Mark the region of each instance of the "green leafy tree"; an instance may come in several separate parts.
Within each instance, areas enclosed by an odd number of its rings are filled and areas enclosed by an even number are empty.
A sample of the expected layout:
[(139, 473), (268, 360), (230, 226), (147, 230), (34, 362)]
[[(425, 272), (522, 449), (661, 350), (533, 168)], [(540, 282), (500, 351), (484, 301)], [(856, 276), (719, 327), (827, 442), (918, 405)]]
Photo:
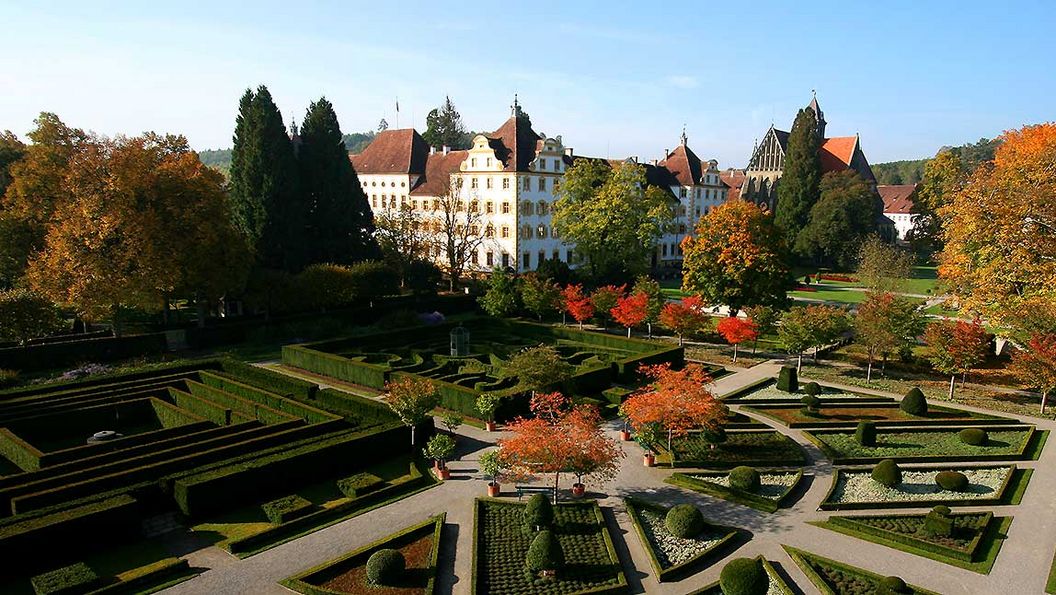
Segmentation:
[(439, 148), (446, 145), (452, 149), (467, 149), (471, 145), (471, 140), (464, 126), (460, 115), (449, 96), (445, 96), (443, 104), (429, 112), (426, 119), (427, 128), (422, 137), (432, 147)]
[(782, 230), (788, 246), (794, 246), (799, 233), (809, 222), (811, 209), (818, 200), (821, 180), (821, 165), (819, 155), (820, 140), (817, 129), (817, 117), (811, 108), (807, 107), (798, 112), (788, 139), (783, 171), (777, 187), (777, 198), (775, 223)]
[(308, 210), (309, 262), (348, 263), (375, 257), (378, 251), (371, 236), (373, 229), (373, 217), (364, 192), (344, 146), (340, 126), (332, 105), (324, 96), (309, 106), (300, 130), (300, 144), (297, 155), (302, 202)]
[(619, 298), (624, 295), (626, 287), (623, 285), (620, 286), (608, 285), (606, 286), (598, 287), (591, 295), (590, 299), (596, 316), (601, 319), (604, 328), (607, 324), (608, 320), (612, 318), (611, 310), (617, 305)]
[(755, 325), (757, 332), (757, 336), (753, 343), (753, 354), (755, 353), (759, 337), (775, 334), (777, 328), (777, 324), (781, 317), (781, 312), (770, 306), (760, 305), (758, 306), (751, 306), (744, 309), (748, 317)]
[(541, 345), (525, 349), (513, 355), (504, 367), (503, 372), (507, 377), (514, 377), (518, 379), (518, 385), (523, 389), (535, 393), (545, 387), (559, 383), (571, 376), (575, 371), (574, 367), (563, 360), (555, 348), (549, 345)]
[(864, 286), (872, 291), (883, 292), (889, 292), (898, 291), (901, 287), (903, 280), (911, 277), (913, 272), (914, 258), (912, 254), (906, 250), (887, 243), (876, 236), (871, 236), (862, 243), (858, 253), (857, 277)]
[(644, 167), (635, 163), (620, 163), (613, 165), (600, 160), (584, 159), (577, 161), (567, 169), (559, 191), (552, 218), (556, 233), (567, 242), (575, 244), (578, 257), (595, 281), (607, 281), (629, 277), (647, 270), (658, 239), (671, 225), (673, 214), (668, 195), (658, 188), (646, 183)]
[(518, 304), (517, 284), (514, 276), (506, 270), (501, 268), (495, 268), (487, 282), (487, 291), (478, 300), (485, 312), (492, 316), (499, 317), (509, 316), (517, 310)]
[(25, 288), (19, 288), (0, 292), (0, 340), (16, 342), (23, 345), (30, 339), (54, 333), (62, 329), (64, 322), (58, 308), (49, 300)]
[(410, 278), (421, 263), (428, 262), (426, 258), (432, 245), (432, 239), (429, 233), (414, 214), (409, 205), (401, 205), (398, 210), (385, 210), (374, 219), (375, 230), (374, 237), (380, 251), (382, 260), (398, 274), (402, 287), (408, 287)]
[(853, 322), (855, 334), (855, 342), (865, 350), (867, 357), (867, 382), (871, 382), (871, 377), (874, 361), (879, 357), (883, 357), (885, 362), (890, 355), (903, 349), (907, 349), (923, 330), (925, 320), (923, 315), (913, 302), (886, 292), (870, 292), (869, 296), (859, 307)]
[(658, 281), (646, 275), (640, 275), (637, 279), (630, 293), (647, 295), (648, 299), (646, 311), (647, 313), (645, 321), (647, 325), (649, 339), (652, 335), (652, 325), (659, 321), (660, 314), (666, 302), (666, 298)]
[(815, 344), (815, 332), (813, 326), (814, 322), (807, 307), (793, 307), (782, 316), (781, 323), (778, 334), (780, 344), (789, 354), (797, 356), (797, 373), (801, 370), (803, 352)]
[(253, 250), (257, 261), (262, 267), (297, 272), (306, 262), (305, 250), (309, 243), (305, 235), (307, 210), (301, 200), (294, 149), (279, 112), (267, 88), (262, 85), (254, 92), (247, 89), (240, 102), (233, 143), (229, 191), (234, 222)]
[(839, 172), (827, 173), (820, 183), (821, 195), (810, 211), (809, 222), (798, 234), (795, 247), (797, 252), (804, 256), (813, 258), (815, 262), (846, 268), (852, 267), (862, 241), (877, 230), (877, 223), (883, 211), (882, 201), (869, 184), (855, 171), (849, 169)]
[(520, 293), (521, 301), (525, 309), (537, 316), (539, 320), (543, 319), (544, 315), (558, 311), (561, 306), (562, 290), (557, 284), (534, 273), (527, 273), (520, 278)]

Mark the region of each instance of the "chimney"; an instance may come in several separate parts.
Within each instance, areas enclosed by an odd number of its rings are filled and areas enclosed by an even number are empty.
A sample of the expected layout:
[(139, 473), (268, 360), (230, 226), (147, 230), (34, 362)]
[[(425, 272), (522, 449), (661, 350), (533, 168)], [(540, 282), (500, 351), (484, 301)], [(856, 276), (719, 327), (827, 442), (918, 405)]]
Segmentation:
[(430, 155), (434, 155), (436, 152), (436, 147), (432, 146), (430, 146)]
[(654, 166), (657, 166), (658, 164), (658, 159), (655, 159), (655, 158), (651, 160), (651, 164)]
[(665, 158), (666, 160), (669, 156), (669, 149), (665, 148)]
[(573, 148), (571, 147), (567, 147), (565, 148), (565, 152), (564, 154), (569, 157), (573, 157)]
[(446, 145), (443, 145), (442, 150), (443, 155), (448, 155), (450, 152), (450, 147)]

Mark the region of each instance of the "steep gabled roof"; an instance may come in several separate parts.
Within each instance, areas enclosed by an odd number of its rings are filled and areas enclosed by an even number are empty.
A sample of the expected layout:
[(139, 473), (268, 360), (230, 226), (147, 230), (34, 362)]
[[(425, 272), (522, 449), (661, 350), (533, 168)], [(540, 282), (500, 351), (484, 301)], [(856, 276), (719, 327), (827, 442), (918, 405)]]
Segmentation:
[(420, 177), (417, 184), (411, 190), (409, 194), (413, 196), (423, 196), (436, 197), (445, 194), (449, 188), (451, 175), (459, 171), (461, 163), (468, 157), (468, 150), (459, 150), (451, 151), (446, 155), (441, 152), (428, 155), (424, 176)]
[(504, 171), (528, 172), (530, 164), (536, 155), (537, 142), (543, 138), (533, 131), (527, 118), (511, 116), (500, 128), (488, 135), (489, 144), (496, 154), (497, 158), (504, 162)]
[(916, 188), (916, 184), (910, 184), (908, 185), (878, 185), (877, 190), (884, 204), (883, 212), (886, 214), (910, 214), (914, 203), (912, 196)]
[(741, 189), (746, 177), (745, 170), (736, 169), (730, 168), (719, 173), (720, 180), (727, 188), (727, 200), (734, 200), (739, 198)]
[(699, 184), (702, 177), (701, 161), (685, 143), (679, 145), (673, 150), (668, 155), (659, 165), (669, 170), (675, 180), (676, 185), (690, 186)]
[(858, 139), (855, 135), (850, 137), (842, 137), (826, 138), (819, 148), (819, 156), (821, 163), (823, 173), (841, 171), (851, 166)]
[(430, 149), (425, 140), (413, 129), (399, 129), (380, 131), (362, 153), (349, 156), (354, 168), (358, 174), (424, 174)]

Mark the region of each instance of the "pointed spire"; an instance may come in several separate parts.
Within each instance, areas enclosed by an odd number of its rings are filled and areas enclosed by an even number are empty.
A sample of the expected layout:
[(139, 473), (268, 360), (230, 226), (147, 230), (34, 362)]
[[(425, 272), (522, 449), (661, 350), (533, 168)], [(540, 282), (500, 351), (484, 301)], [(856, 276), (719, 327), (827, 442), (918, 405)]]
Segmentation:
[(291, 120), (289, 130), (290, 128), (290, 134), (292, 138), (298, 136), (298, 128), (295, 116), (291, 116)]
[(515, 93), (513, 103), (511, 107), (511, 116), (517, 118), (521, 117), (521, 109), (519, 105), (517, 93)]
[(686, 146), (688, 142), (688, 139), (686, 131), (686, 124), (684, 123), (682, 128), (681, 139), (681, 145)]

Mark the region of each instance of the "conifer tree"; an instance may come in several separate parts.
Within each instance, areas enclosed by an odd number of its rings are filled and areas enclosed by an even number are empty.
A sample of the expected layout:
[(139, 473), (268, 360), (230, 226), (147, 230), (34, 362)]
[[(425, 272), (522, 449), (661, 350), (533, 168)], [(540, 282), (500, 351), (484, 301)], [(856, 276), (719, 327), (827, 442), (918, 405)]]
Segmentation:
[(808, 223), (810, 211), (818, 199), (820, 191), (821, 167), (818, 151), (820, 142), (817, 132), (816, 114), (808, 107), (799, 111), (795, 120), (788, 140), (783, 172), (777, 187), (777, 201), (775, 217), (775, 224), (783, 231), (788, 246), (794, 246), (799, 231)]
[(310, 262), (345, 264), (376, 256), (377, 252), (371, 236), (373, 229), (372, 213), (355, 171), (352, 166), (343, 142), (339, 123), (331, 103), (323, 97), (309, 106), (300, 130), (300, 144), (297, 157), (303, 204), (307, 210), (308, 235), (311, 239), (308, 255)]
[(423, 139), (433, 147), (447, 146), (453, 149), (465, 149), (469, 147), (469, 138), (460, 116), (449, 96), (445, 96), (445, 101), (441, 106), (430, 111), (427, 117), (427, 129), (423, 135)]

